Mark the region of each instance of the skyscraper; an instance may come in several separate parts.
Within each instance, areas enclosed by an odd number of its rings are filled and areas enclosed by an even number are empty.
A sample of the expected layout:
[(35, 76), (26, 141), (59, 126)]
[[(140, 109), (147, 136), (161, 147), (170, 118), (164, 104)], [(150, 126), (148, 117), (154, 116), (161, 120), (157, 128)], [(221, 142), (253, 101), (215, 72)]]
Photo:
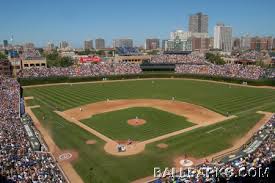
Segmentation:
[(113, 46), (114, 48), (121, 47), (133, 47), (133, 40), (131, 39), (117, 39), (113, 40)]
[(3, 44), (4, 48), (7, 48), (8, 46), (8, 40), (3, 40)]
[(223, 51), (227, 52), (231, 52), (232, 50), (232, 27), (230, 26), (226, 26), (223, 24), (217, 24), (214, 28), (214, 49), (221, 49)]
[(240, 49), (241, 45), (241, 41), (240, 38), (236, 38), (238, 37), (234, 38), (233, 39), (233, 50), (236, 50)]
[(25, 43), (23, 47), (24, 50), (33, 50), (35, 47), (34, 43), (30, 42), (26, 43)]
[(259, 50), (271, 50), (272, 48), (272, 37), (252, 37), (251, 40), (250, 45), (251, 43), (250, 49), (261, 51)]
[(192, 36), (191, 32), (186, 32), (182, 30), (176, 30), (175, 32), (171, 32), (170, 35), (170, 39), (166, 41), (165, 42), (165, 51), (179, 52), (192, 51)]
[(50, 51), (54, 49), (55, 45), (54, 47), (54, 43), (48, 42), (46, 48), (46, 50)]
[(170, 33), (170, 38), (174, 40), (175, 39), (187, 40), (187, 39), (192, 37), (192, 33), (191, 32), (187, 32), (180, 29), (179, 29), (175, 31)]
[(195, 14), (194, 14), (189, 17), (189, 32), (198, 33), (208, 33), (208, 15), (205, 15), (200, 12)]
[(97, 38), (95, 41), (96, 50), (97, 49), (104, 49), (105, 47), (105, 40), (101, 38)]
[(150, 50), (159, 49), (160, 47), (160, 41), (161, 40), (157, 39), (153, 38), (155, 39), (146, 39), (145, 48), (146, 50)]
[(193, 37), (192, 38), (192, 50), (195, 51), (199, 51), (208, 50), (209, 48), (210, 40), (209, 38)]
[(89, 50), (93, 49), (93, 40), (87, 40), (85, 41), (84, 42), (84, 48), (85, 50)]
[(59, 44), (60, 49), (65, 49), (69, 47), (69, 43), (67, 41), (64, 41), (60, 42), (60, 46)]
[(241, 49), (246, 49), (244, 50), (250, 49), (251, 42), (251, 38), (247, 33), (246, 35), (241, 37)]
[(165, 50), (165, 46), (167, 41), (169, 40), (166, 39), (164, 40), (162, 40), (162, 44), (161, 49), (164, 50)]

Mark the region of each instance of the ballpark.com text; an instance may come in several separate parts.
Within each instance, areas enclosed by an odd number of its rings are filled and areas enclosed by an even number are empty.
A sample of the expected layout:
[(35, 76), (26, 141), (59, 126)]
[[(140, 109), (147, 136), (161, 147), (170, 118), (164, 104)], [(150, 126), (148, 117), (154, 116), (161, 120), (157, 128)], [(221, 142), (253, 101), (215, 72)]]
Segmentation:
[(202, 176), (207, 177), (222, 177), (226, 178), (237, 177), (269, 177), (269, 168), (257, 168), (253, 167), (249, 168), (243, 167), (237, 169), (233, 167), (219, 168), (202, 167), (198, 169), (192, 168), (182, 168), (178, 169), (174, 168), (170, 168), (166, 167), (167, 168), (162, 169), (159, 167), (155, 167), (154, 170), (154, 177), (156, 178), (175, 177), (180, 178), (184, 178), (188, 177), (189, 178), (194, 177), (198, 177)]

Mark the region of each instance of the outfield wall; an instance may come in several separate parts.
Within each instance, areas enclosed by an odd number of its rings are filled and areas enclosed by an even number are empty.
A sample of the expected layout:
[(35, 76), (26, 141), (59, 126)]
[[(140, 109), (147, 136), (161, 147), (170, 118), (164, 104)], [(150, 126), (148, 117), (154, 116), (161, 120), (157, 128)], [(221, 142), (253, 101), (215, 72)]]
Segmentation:
[(242, 84), (243, 82), (247, 82), (248, 85), (259, 86), (275, 86), (275, 79), (268, 79), (252, 80), (237, 78), (233, 78), (217, 76), (203, 75), (188, 74), (164, 73), (157, 72), (157, 73), (152, 72), (150, 73), (135, 74), (129, 75), (117, 75), (107, 76), (85, 77), (61, 77), (29, 78), (18, 78), (19, 83), (23, 86), (36, 85), (42, 84), (63, 83), (74, 83), (79, 82), (96, 81), (100, 81), (104, 79), (105, 78), (107, 78), (107, 80), (118, 80), (131, 79), (152, 78), (181, 78), (198, 79), (207, 80), (220, 81), (232, 83)]

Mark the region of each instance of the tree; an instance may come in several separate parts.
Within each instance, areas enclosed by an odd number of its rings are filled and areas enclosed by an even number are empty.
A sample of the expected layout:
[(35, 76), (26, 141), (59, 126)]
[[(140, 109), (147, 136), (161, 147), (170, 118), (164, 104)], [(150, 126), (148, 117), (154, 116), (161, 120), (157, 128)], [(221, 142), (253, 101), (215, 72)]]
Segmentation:
[(5, 54), (1, 52), (0, 53), (0, 59), (7, 59), (7, 58), (6, 54)]
[(98, 50), (97, 52), (96, 50), (96, 55), (103, 56), (105, 55), (105, 51), (103, 50)]
[(74, 60), (70, 57), (62, 57), (57, 53), (59, 52), (55, 51), (51, 53), (47, 55), (46, 54), (47, 64), (50, 67), (66, 67), (70, 66), (74, 64)]
[(60, 60), (60, 66), (63, 67), (68, 67), (74, 64), (74, 62), (72, 58), (70, 57), (61, 57)]
[(212, 53), (206, 53), (206, 55), (205, 56), (208, 61), (215, 64), (220, 65), (224, 65), (225, 63), (225, 61), (219, 56), (221, 55), (217, 55)]
[(56, 50), (54, 51), (53, 52), (46, 55), (47, 62), (49, 60), (57, 60), (59, 56), (58, 52)]
[(88, 49), (83, 50), (85, 51), (80, 51), (76, 53), (79, 55), (88, 55), (93, 53), (94, 52)]
[(158, 55), (159, 53), (159, 51), (157, 50), (151, 50), (147, 52), (149, 55)]

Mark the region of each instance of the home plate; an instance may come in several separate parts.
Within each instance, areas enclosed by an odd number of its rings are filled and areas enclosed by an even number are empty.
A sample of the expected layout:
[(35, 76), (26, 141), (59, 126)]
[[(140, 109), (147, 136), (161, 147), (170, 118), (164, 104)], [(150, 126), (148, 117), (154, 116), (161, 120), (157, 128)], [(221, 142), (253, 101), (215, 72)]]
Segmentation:
[(191, 160), (183, 159), (184, 160), (180, 160), (180, 165), (184, 167), (189, 167), (193, 165), (193, 162)]

